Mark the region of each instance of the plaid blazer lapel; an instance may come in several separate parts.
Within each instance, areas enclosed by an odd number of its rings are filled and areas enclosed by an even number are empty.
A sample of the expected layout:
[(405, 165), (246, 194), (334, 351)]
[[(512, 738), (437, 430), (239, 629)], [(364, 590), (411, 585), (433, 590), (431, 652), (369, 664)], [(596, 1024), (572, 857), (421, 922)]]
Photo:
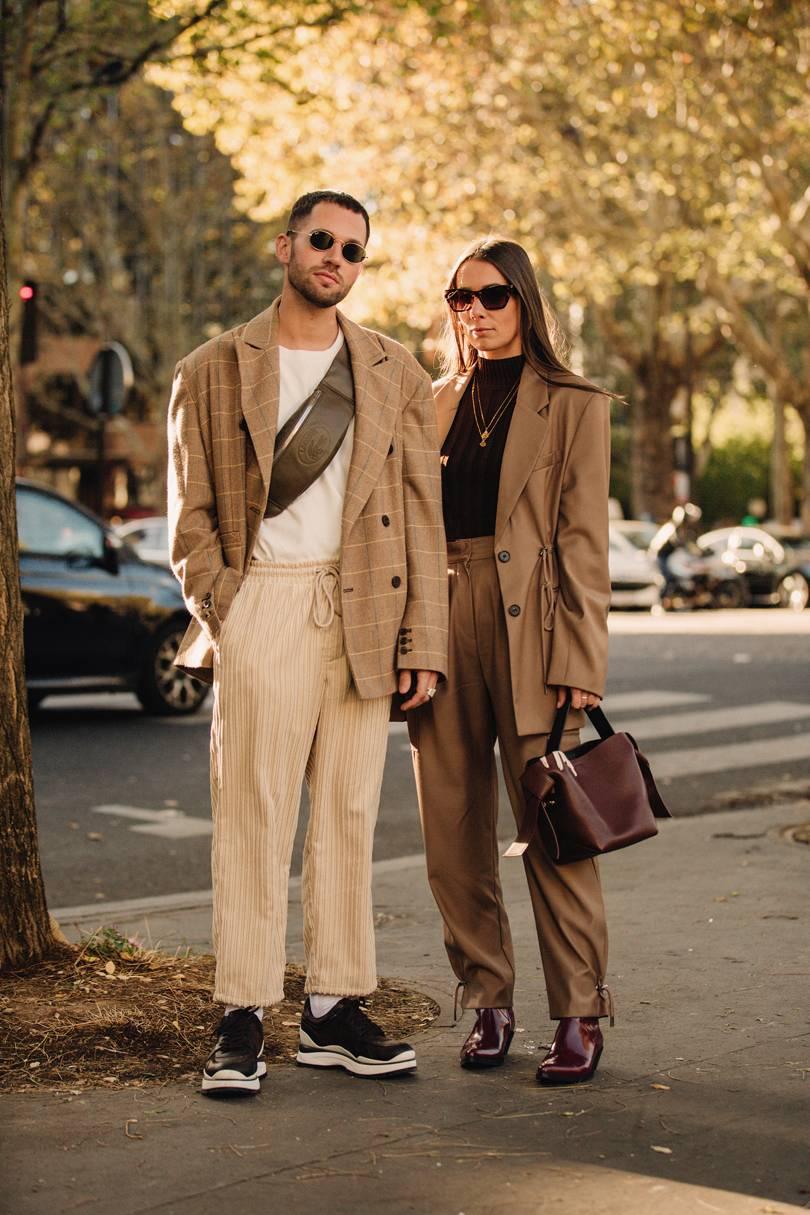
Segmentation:
[(256, 455), (262, 480), (267, 489), (271, 477), (279, 404), (278, 299), (270, 307), (247, 323), (235, 342), (240, 379), (241, 408)]
[(401, 404), (399, 392), (393, 382), (385, 349), (370, 332), (355, 324), (339, 313), (339, 320), (350, 354), (355, 394), (355, 423), (353, 447), (343, 511), (343, 537), (345, 541), (379, 478), (389, 450), (398, 412)]
[(472, 372), (467, 372), (449, 377), (440, 383), (434, 384), (434, 393), (436, 402), (438, 441), (441, 449), (454, 422), (461, 399), (472, 376)]

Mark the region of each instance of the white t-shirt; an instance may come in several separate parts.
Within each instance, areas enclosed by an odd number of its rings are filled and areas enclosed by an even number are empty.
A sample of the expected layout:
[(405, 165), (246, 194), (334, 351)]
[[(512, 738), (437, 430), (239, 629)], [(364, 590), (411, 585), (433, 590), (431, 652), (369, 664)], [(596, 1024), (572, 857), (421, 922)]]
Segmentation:
[[(265, 518), (261, 524), (252, 557), (260, 561), (293, 563), (309, 561), (337, 561), (340, 555), (343, 506), (353, 445), (354, 423), (352, 420), (339, 450), (319, 478), (286, 509), (274, 518)], [(319, 351), (279, 348), (280, 368), (279, 429), (319, 384), (343, 344), (343, 335), (340, 331), (335, 342), (328, 350)]]

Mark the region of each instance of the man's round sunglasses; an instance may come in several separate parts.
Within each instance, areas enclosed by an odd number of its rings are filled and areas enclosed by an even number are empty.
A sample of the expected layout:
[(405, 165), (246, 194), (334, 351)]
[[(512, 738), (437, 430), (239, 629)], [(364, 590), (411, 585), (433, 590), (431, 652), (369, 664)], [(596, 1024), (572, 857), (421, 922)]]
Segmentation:
[(342, 241), (327, 230), (319, 229), (308, 231), (289, 229), (287, 234), (300, 234), (308, 236), (311, 247), (319, 251), (325, 251), (331, 249), (336, 243), (341, 246), (342, 254), (346, 261), (354, 264), (359, 263), (367, 258), (367, 252), (363, 245), (355, 241)]
[(496, 311), (504, 309), (512, 296), (517, 294), (516, 289), (510, 284), (493, 284), (477, 290), (458, 288), (450, 289), (444, 293), (444, 297), (451, 310), (457, 313), (467, 311), (472, 307), (474, 299), (478, 298), (483, 308), (489, 311)]

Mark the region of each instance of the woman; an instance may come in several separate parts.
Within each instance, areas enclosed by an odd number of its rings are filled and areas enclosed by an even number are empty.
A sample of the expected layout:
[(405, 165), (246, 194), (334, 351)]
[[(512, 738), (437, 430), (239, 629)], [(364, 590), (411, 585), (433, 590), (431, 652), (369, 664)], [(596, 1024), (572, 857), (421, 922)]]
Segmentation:
[[(450, 652), (448, 678), (428, 705), (408, 715), (430, 883), (444, 921), (447, 953), (462, 988), (462, 1007), (476, 1010), (476, 1022), (460, 1053), (463, 1067), (491, 1067), (503, 1063), (514, 1032), (512, 943), (498, 875), (496, 740), (513, 811), (522, 815), (520, 777), (528, 760), (544, 753), (557, 707), (572, 697), (562, 749), (576, 745), (585, 707), (598, 706), (605, 680), (609, 592), (608, 545), (609, 397), (562, 365), (555, 353), (547, 314), (527, 252), (511, 241), (488, 238), (465, 251), (454, 268), (447, 293), (450, 375), (436, 385), (450, 584)], [(551, 1049), (537, 1071), (541, 1084), (567, 1084), (591, 1079), (603, 1048), (598, 1019), (608, 1014), (610, 996), (604, 984), (608, 940), (598, 868), (591, 860), (555, 867), (535, 838), (523, 856), (540, 946), (551, 1016), (559, 1022)]]

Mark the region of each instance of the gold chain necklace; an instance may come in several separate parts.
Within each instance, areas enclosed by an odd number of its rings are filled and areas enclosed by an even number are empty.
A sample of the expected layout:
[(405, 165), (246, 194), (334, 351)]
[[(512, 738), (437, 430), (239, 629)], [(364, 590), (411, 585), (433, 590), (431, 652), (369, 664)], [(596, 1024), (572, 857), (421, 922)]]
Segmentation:
[(492, 418), (487, 422), (485, 418), (478, 389), (476, 375), (472, 379), (471, 393), (474, 419), (480, 438), (479, 447), (486, 447), (487, 442), (498, 423), (517, 395), (519, 381), (507, 392), (506, 396), (494, 412)]

